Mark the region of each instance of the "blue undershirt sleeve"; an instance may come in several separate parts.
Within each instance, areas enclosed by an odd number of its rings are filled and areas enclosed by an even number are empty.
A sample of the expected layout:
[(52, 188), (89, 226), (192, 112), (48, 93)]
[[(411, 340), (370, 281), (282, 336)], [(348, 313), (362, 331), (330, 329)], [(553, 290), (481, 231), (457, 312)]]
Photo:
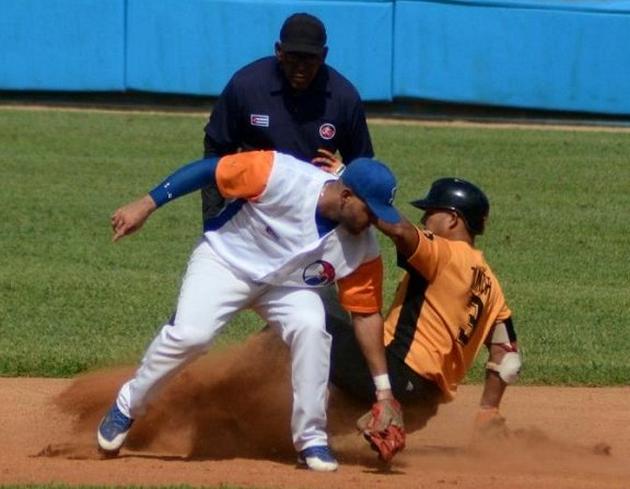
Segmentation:
[(192, 162), (180, 168), (170, 175), (162, 182), (149, 192), (149, 194), (155, 202), (158, 208), (174, 199), (205, 187), (215, 182), (215, 172), (219, 157), (213, 157)]

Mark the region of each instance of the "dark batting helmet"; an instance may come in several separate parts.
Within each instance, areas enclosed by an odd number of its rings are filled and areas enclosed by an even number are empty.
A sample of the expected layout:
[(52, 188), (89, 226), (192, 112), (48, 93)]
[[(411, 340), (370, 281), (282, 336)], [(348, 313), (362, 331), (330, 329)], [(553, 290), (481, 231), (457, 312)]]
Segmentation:
[(412, 205), (423, 210), (434, 209), (453, 210), (463, 219), (472, 235), (483, 234), (485, 223), (489, 213), (489, 202), (483, 191), (473, 184), (464, 180), (456, 178), (441, 178), (434, 182), (425, 198), (413, 201)]

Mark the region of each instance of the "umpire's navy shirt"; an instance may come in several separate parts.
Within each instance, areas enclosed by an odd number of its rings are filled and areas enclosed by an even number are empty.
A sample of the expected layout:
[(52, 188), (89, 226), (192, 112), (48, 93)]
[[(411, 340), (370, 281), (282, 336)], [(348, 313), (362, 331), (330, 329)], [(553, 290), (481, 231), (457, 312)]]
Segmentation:
[(317, 75), (308, 89), (302, 92), (294, 92), (283, 73), (276, 57), (266, 57), (249, 64), (234, 74), (214, 107), (208, 123), (205, 128), (205, 156), (222, 155), (242, 150), (272, 149), (292, 155), (304, 161), (309, 161), (317, 155), (317, 149), (324, 148), (334, 153), (338, 150), (344, 162), (348, 163), (358, 157), (373, 157), (373, 150), (362, 104), (358, 92), (350, 82), (338, 72), (324, 63), (320, 68)]

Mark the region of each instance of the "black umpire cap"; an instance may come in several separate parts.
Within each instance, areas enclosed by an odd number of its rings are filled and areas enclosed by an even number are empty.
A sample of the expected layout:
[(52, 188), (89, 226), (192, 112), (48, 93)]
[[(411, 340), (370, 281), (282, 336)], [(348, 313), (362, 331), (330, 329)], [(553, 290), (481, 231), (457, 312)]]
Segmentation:
[(324, 24), (315, 16), (305, 13), (296, 13), (287, 18), (283, 24), (280, 33), (280, 45), (283, 51), (288, 52), (294, 52), (321, 55), (324, 51), (327, 39), (326, 30)]

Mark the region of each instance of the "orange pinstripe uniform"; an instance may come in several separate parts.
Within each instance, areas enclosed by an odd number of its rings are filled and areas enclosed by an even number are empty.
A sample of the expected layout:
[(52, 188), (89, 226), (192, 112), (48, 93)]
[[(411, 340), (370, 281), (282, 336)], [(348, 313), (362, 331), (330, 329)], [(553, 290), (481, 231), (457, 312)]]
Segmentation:
[(453, 241), (438, 237), (428, 231), (419, 231), (419, 246), (403, 267), (408, 270), (398, 287), (393, 304), (385, 322), (385, 342), (387, 349), (423, 377), (433, 381), (441, 388), (445, 402), (453, 399), (458, 385), (463, 378), (496, 322), (508, 319), (511, 315), (499, 283), (484, 258), (482, 252), (462, 241)]

